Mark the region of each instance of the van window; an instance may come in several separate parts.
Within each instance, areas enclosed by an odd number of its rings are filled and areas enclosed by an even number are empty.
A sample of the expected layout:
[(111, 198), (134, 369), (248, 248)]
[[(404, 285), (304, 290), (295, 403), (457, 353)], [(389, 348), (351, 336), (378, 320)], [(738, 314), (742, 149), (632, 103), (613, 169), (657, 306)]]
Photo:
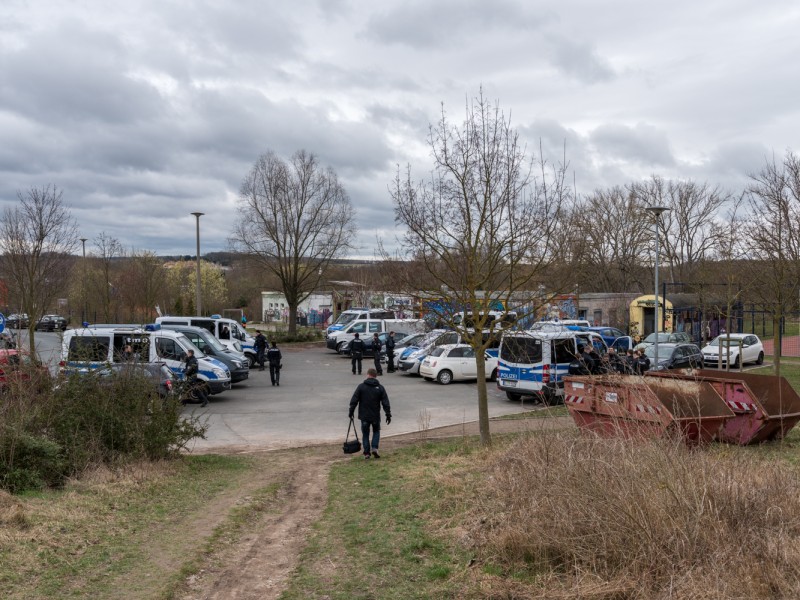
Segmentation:
[(190, 324), (193, 326), (201, 327), (207, 330), (214, 335), (215, 332), (215, 324), (213, 320), (209, 319), (191, 319)]
[(186, 319), (178, 320), (170, 320), (162, 319), (159, 324), (166, 325), (184, 325), (188, 324)]
[(370, 333), (381, 332), (381, 323), (379, 322), (374, 322), (374, 321), (368, 323), (369, 331)]
[(366, 332), (366, 322), (356, 322), (348, 329), (348, 333), (357, 333), (362, 334)]
[(140, 360), (149, 361), (149, 351), (150, 337), (148, 334), (134, 333), (114, 333), (114, 343), (113, 362), (121, 362), (126, 360), (124, 353), (126, 346), (130, 346), (136, 360)]
[(161, 358), (178, 361), (182, 359), (183, 350), (176, 342), (176, 341), (170, 338), (159, 337), (156, 341), (156, 354)]
[(570, 338), (565, 339), (557, 339), (553, 341), (553, 349), (552, 354), (555, 358), (553, 362), (557, 364), (569, 363), (575, 359), (577, 351), (574, 339)]
[(542, 358), (542, 340), (525, 336), (510, 336), (505, 338), (502, 343), (500, 358), (510, 363), (527, 364), (533, 364), (541, 362)]
[(219, 338), (222, 340), (230, 340), (231, 338), (230, 332), (230, 328), (226, 325), (221, 325), (220, 329)]
[(74, 336), (70, 341), (67, 361), (103, 362), (108, 360), (109, 342), (108, 337), (86, 336)]

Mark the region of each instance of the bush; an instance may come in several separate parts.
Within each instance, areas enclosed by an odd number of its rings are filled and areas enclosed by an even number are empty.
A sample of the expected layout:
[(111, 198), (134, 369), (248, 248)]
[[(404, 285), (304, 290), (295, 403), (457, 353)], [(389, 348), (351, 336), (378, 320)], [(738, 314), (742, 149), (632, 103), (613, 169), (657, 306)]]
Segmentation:
[(466, 506), (475, 529), (469, 536), (487, 564), (502, 565), (505, 572), (526, 572), (531, 583), (521, 595), (532, 597), (542, 594), (545, 584), (551, 597), (654, 598), (800, 598), (800, 482), (795, 471), (783, 463), (763, 461), (757, 454), (739, 449), (692, 450), (671, 441), (632, 442), (566, 434), (533, 436), (491, 456)]
[(181, 414), (182, 407), (177, 397), (162, 400), (152, 382), (139, 372), (132, 370), (100, 376), (96, 373), (66, 377), (55, 388), (38, 380), (34, 385), (8, 386), (0, 398), (0, 487), (13, 491), (57, 485), (67, 477), (77, 475), (89, 466), (101, 464), (117, 464), (140, 459), (157, 460), (173, 456), (193, 438), (204, 436), (206, 429), (195, 416), (185, 420)]

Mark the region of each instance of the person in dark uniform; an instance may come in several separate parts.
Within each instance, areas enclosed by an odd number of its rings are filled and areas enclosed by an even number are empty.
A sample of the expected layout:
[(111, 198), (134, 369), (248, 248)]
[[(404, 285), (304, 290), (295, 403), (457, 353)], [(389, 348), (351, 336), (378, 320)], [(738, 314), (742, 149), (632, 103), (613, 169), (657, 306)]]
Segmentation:
[(260, 330), (257, 330), (257, 334), (254, 340), (254, 348), (256, 352), (256, 361), (259, 365), (259, 371), (264, 371), (265, 352), (267, 348), (268, 343), (266, 338)]
[(280, 351), (277, 346), (277, 342), (273, 341), (271, 347), (267, 352), (266, 357), (269, 364), (271, 381), (273, 386), (280, 386), (280, 373), (282, 366), (282, 356)]
[(386, 341), (387, 369), (387, 373), (393, 373), (395, 370), (394, 360), (395, 358), (394, 350), (395, 346), (394, 332), (390, 331)]
[(354, 339), (350, 342), (352, 374), (361, 374), (362, 368), (362, 360), (365, 346), (363, 340), (360, 339), (359, 333), (354, 333)]
[[(367, 379), (357, 386), (349, 405), (349, 418), (354, 418), (356, 406), (358, 409), (358, 417), (362, 425), (362, 436), (364, 459), (374, 458), (379, 459), (380, 424), (381, 416), (380, 411), (382, 406), (385, 414), (387, 426), (391, 421), (391, 410), (388, 396), (384, 387), (377, 380), (377, 370), (370, 368), (367, 373)], [(372, 431), (372, 438), (370, 442), (370, 427)]]
[(382, 369), (381, 358), (381, 352), (382, 344), (379, 337), (378, 332), (373, 334), (372, 342), (374, 365), (377, 375), (383, 375)]
[[(201, 402), (201, 407), (206, 407), (209, 402), (205, 389), (204, 383), (198, 377), (198, 373), (199, 367), (197, 358), (194, 355), (194, 350), (190, 349), (186, 353), (185, 364), (185, 379), (190, 389), (197, 397)], [(186, 400), (181, 403), (185, 404)]]

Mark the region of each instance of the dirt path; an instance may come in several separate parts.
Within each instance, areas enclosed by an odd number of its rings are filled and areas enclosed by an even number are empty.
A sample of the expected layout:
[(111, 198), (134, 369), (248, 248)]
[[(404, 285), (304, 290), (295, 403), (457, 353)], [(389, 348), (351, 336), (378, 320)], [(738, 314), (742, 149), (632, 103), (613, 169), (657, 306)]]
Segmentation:
[[(276, 600), (285, 589), (314, 522), (319, 519), (326, 505), (328, 474), (333, 462), (350, 459), (341, 455), (341, 449), (325, 445), (293, 453), (279, 451), (269, 479), (282, 484), (276, 503), (278, 510), (264, 514), (256, 524), (240, 538), (225, 545), (222, 549), (207, 557), (198, 574), (188, 577), (175, 597), (184, 600)], [(477, 422), (384, 438), (382, 446), (387, 452), (422, 441), (474, 435), (478, 433)], [(492, 421), (492, 433), (505, 433), (569, 427), (573, 421), (569, 417)], [(228, 497), (226, 506), (214, 503), (214, 516), (208, 520), (221, 522), (236, 504), (246, 500), (246, 495), (254, 491), (252, 484), (235, 497)], [(265, 479), (252, 483), (263, 487)], [(241, 449), (230, 448), (231, 453), (240, 453)], [(248, 453), (257, 453), (258, 449), (250, 449)]]

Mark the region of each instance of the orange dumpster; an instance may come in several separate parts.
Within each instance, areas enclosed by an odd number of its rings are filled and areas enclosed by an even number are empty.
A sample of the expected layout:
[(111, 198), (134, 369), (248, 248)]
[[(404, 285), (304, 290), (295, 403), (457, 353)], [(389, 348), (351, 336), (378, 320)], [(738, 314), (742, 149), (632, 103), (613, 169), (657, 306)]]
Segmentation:
[(659, 377), (610, 375), (595, 376), (565, 376), (565, 404), (577, 426), (602, 435), (632, 437), (660, 437), (679, 434), (687, 444), (708, 443), (714, 439), (727, 420), (735, 416), (718, 391), (708, 382)]

